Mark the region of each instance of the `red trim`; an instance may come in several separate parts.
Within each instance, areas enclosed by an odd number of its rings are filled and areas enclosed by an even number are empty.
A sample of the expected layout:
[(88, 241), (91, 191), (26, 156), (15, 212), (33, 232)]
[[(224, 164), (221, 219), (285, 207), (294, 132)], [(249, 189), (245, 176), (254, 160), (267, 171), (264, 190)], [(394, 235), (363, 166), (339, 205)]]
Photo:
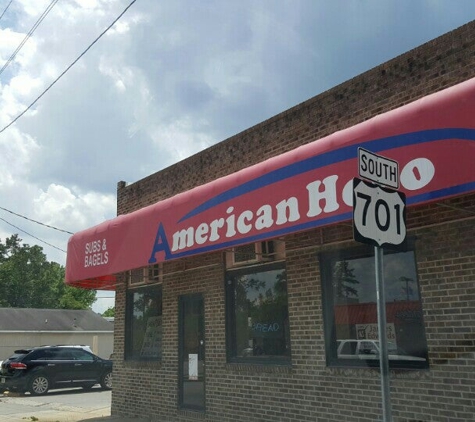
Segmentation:
[(66, 284), (95, 289), (112, 288), (114, 274), (160, 262), (232, 247), (349, 220), (352, 215), (352, 179), (358, 175), (358, 146), (397, 161), (400, 169), (401, 189), (406, 195), (408, 205), (412, 206), (475, 191), (475, 174), (473, 167), (475, 152), (475, 78), (352, 127), (212, 182), (75, 234), (69, 239), (66, 269)]
[[(335, 324), (339, 325), (374, 324), (378, 324), (377, 310), (376, 303), (356, 303), (358, 304), (334, 305)], [(412, 315), (416, 312), (421, 312), (420, 301), (398, 301), (396, 302), (386, 302), (386, 318), (388, 323), (396, 323), (404, 319), (404, 314)]]
[(109, 275), (88, 279), (68, 282), (67, 284), (72, 285), (70, 286), (88, 289), (101, 290), (114, 290), (117, 283), (117, 278), (113, 275)]

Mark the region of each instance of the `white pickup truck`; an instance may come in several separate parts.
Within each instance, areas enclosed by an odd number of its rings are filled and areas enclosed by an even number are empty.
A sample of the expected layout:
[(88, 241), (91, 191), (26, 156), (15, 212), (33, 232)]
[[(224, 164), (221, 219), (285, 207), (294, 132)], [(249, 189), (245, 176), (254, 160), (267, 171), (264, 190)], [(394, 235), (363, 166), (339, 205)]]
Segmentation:
[[(347, 339), (343, 340), (337, 340), (338, 346), (337, 350), (338, 358), (345, 359), (359, 359), (364, 360), (379, 359), (380, 353), (380, 346), (378, 340), (369, 340), (365, 339), (361, 340), (351, 339)], [(409, 354), (392, 342), (388, 342), (388, 359), (391, 360), (418, 361), (425, 361), (425, 358), (418, 357), (409, 355)]]

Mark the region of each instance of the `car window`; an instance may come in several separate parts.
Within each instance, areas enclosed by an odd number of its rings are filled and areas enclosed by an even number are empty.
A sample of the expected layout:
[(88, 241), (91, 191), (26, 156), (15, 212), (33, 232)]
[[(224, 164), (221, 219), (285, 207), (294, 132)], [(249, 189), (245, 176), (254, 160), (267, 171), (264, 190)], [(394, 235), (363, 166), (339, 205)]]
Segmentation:
[(28, 351), (22, 352), (18, 352), (18, 351), (13, 354), (13, 355), (8, 358), (11, 361), (17, 361), (23, 359), (28, 353)]
[(355, 355), (356, 353), (356, 348), (357, 344), (356, 342), (348, 341), (349, 342), (344, 342), (341, 348), (340, 354), (350, 355)]
[(76, 350), (71, 350), (71, 354), (72, 354), (74, 360), (79, 360), (92, 361), (94, 360), (94, 356), (81, 349), (74, 349)]
[(40, 357), (39, 360), (56, 360), (60, 359), (59, 355), (58, 354), (58, 350), (45, 350), (43, 356)]
[(39, 350), (35, 350), (30, 353), (27, 357), (28, 360), (48, 360), (52, 359), (52, 354), (50, 350), (46, 350), (43, 349)]
[(63, 349), (59, 349), (54, 352), (55, 359), (60, 360), (72, 360), (74, 359), (73, 355), (70, 350)]
[(359, 354), (371, 355), (375, 355), (378, 354), (378, 350), (376, 346), (373, 342), (366, 341), (362, 341), (360, 345), (359, 352)]

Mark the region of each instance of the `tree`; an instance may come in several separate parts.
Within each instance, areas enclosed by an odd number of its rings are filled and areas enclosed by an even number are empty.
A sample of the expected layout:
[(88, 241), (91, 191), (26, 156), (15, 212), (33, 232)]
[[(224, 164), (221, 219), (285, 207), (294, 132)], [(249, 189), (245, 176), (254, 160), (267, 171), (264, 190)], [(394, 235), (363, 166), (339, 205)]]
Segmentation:
[(402, 276), (398, 279), (403, 283), (404, 283), (404, 287), (402, 287), (403, 292), (406, 297), (406, 300), (409, 301), (414, 293), (414, 291), (411, 285), (410, 285), (413, 281), (413, 279), (408, 277)]
[(115, 315), (115, 307), (110, 307), (101, 315), (104, 317), (114, 317)]
[(87, 290), (72, 287), (64, 284), (65, 268), (56, 262), (48, 262), (42, 248), (38, 245), (30, 246), (26, 244), (21, 244), (22, 240), (16, 234), (6, 239), (4, 244), (0, 238), (0, 307), (70, 309), (88, 309), (95, 300), (96, 292), (92, 290)]
[[(345, 260), (334, 263), (336, 264), (333, 269), (333, 281), (335, 296), (338, 299), (346, 299), (352, 296), (356, 298), (358, 297), (358, 290), (355, 288), (359, 282), (354, 274), (354, 269), (349, 266), (349, 262)], [(356, 286), (354, 287), (352, 285)]]

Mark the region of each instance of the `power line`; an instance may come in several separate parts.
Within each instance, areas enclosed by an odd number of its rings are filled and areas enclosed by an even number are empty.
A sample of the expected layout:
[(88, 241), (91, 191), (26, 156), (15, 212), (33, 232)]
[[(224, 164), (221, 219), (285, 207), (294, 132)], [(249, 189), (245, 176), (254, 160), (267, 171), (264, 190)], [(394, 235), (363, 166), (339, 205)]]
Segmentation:
[(9, 4), (6, 7), (0, 16), (0, 20), (1, 20), (6, 12), (13, 1), (14, 0), (10, 0)]
[(79, 61), (106, 32), (119, 20), (136, 1), (137, 0), (133, 0), (114, 21), (93, 41), (80, 55), (41, 93), (29, 106), (8, 124), (4, 128), (0, 130), (0, 134), (4, 132), (8, 128), (11, 126), (29, 110), (51, 87)]
[(66, 253), (66, 251), (47, 242), (23, 230), (4, 219), (0, 217), (0, 220), (3, 221), (9, 225), (20, 231), (37, 240), (47, 245), (65, 253)]
[(46, 9), (43, 13), (38, 19), (30, 30), (22, 41), (3, 66), (0, 70), (0, 76), (3, 72), (14, 59), (23, 46), (28, 40), (33, 33), (40, 24), (59, 0), (53, 0)]
[(60, 229), (55, 227), (29, 218), (14, 212), (2, 207), (0, 207), (0, 209), (10, 213), (16, 216), (23, 218), (27, 220), (46, 227), (62, 232), (70, 234), (74, 234), (75, 233), (66, 230)]

